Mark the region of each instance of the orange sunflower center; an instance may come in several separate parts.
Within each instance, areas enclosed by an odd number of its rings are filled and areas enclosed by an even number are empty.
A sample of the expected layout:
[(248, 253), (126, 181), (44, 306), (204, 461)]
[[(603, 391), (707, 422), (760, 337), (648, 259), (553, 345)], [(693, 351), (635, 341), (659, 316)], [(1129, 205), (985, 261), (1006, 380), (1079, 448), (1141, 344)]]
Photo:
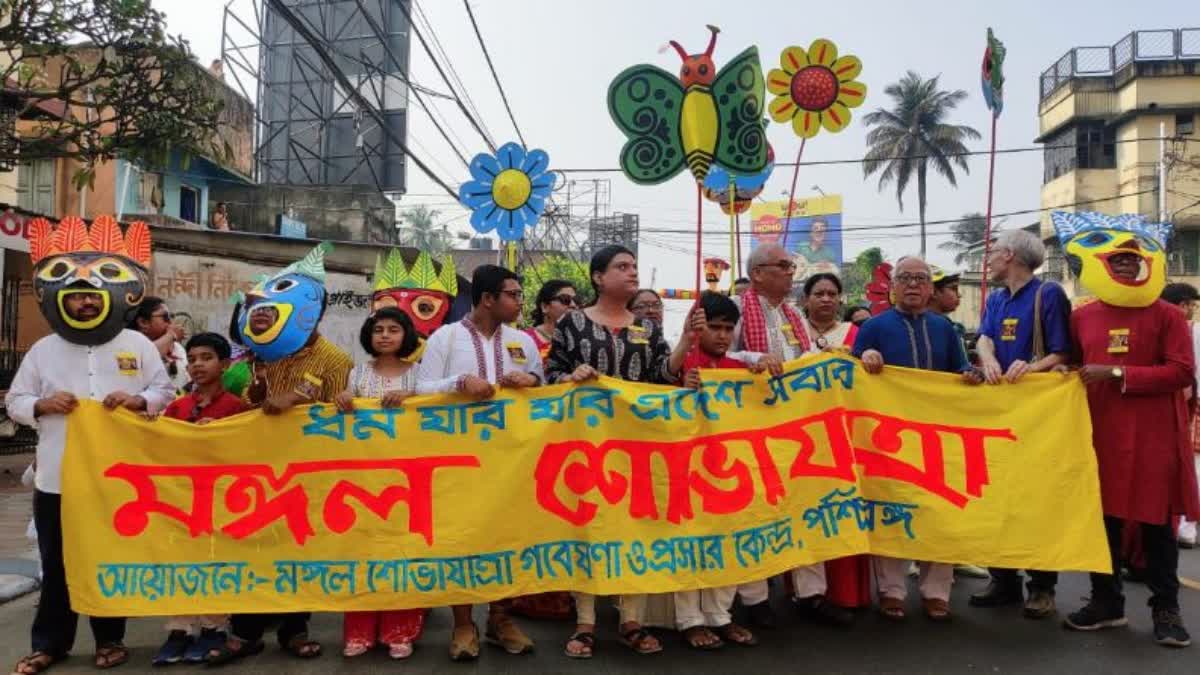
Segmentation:
[(792, 77), (790, 87), (792, 100), (802, 109), (810, 111), (824, 111), (836, 102), (838, 90), (838, 80), (834, 72), (825, 66), (811, 65), (801, 69)]

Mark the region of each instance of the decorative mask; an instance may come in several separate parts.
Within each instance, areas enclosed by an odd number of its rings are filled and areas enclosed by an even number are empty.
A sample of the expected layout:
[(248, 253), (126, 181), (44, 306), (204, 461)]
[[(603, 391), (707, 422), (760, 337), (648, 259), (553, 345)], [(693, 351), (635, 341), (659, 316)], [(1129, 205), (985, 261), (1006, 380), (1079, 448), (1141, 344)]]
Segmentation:
[(458, 292), (457, 275), (452, 258), (448, 256), (442, 261), (440, 275), (434, 268), (432, 259), (427, 252), (421, 251), (411, 268), (406, 266), (398, 249), (392, 249), (384, 260), (377, 260), (375, 275), (375, 289), (372, 300), (372, 312), (384, 307), (397, 307), (411, 318), (416, 329), (422, 337), (427, 337), (443, 323)]
[(260, 280), (252, 290), (236, 300), (242, 305), (237, 318), (237, 329), (245, 345), (261, 360), (271, 362), (285, 358), (301, 350), (312, 337), (324, 312), (326, 301), (324, 257), (334, 247), (328, 242), (322, 242), (299, 261), (273, 275)]
[(729, 263), (720, 258), (712, 257), (703, 259), (703, 263), (705, 280), (708, 285), (710, 291), (716, 292), (721, 277), (726, 270), (730, 269)]
[[(116, 220), (110, 216), (98, 216), (89, 229), (79, 217), (63, 218), (56, 228), (43, 217), (30, 222), (30, 249), (34, 267), (34, 291), (41, 310), (53, 330), (69, 342), (89, 346), (103, 345), (116, 337), (126, 325), (126, 319), (143, 300), (151, 257), (150, 231), (144, 222), (133, 222), (123, 236)], [(75, 293), (97, 294), (100, 298), (100, 308), (94, 315), (72, 316), (66, 309), (66, 298)]]
[[(1174, 229), (1167, 223), (1149, 223), (1144, 216), (1133, 214), (1114, 216), (1090, 212), (1073, 213), (1057, 211), (1052, 213), (1052, 221), (1072, 272), (1088, 290), (1106, 304), (1125, 307), (1145, 307), (1153, 303), (1160, 295), (1166, 283), (1166, 260), (1165, 247)], [(1115, 255), (1132, 253), (1139, 258), (1138, 274), (1131, 280), (1115, 275), (1110, 261)]]

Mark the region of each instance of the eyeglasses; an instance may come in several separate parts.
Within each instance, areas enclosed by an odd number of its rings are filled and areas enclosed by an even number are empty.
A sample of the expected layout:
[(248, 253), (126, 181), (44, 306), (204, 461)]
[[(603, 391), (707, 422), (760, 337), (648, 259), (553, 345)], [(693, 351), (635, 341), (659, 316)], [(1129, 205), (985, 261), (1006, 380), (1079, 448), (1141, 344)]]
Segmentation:
[(796, 268), (796, 264), (790, 260), (783, 260), (773, 263), (765, 263), (757, 265), (756, 267), (775, 267), (784, 272), (793, 272)]
[(912, 274), (904, 273), (896, 276), (895, 280), (901, 285), (923, 285), (931, 282), (931, 278), (929, 275), (921, 274)]
[(561, 294), (552, 298), (552, 301), (556, 301), (565, 306), (573, 306), (577, 304), (577, 299), (575, 295)]
[(172, 319), (172, 314), (168, 311), (163, 311), (165, 312), (151, 314), (150, 319), (160, 318), (169, 323)]
[(646, 303), (638, 303), (631, 306), (631, 310), (641, 312), (653, 310), (662, 310), (664, 306), (661, 302), (648, 302)]
[(503, 290), (499, 292), (508, 295), (515, 300), (519, 302), (523, 300), (524, 295), (523, 290), (517, 289), (513, 290)]

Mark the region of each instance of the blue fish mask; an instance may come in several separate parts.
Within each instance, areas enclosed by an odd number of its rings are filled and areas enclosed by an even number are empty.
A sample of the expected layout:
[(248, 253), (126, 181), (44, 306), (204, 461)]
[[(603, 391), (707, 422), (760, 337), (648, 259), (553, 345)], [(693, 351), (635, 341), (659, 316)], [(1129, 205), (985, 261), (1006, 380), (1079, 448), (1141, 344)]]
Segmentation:
[(237, 319), (238, 338), (261, 360), (271, 362), (291, 356), (305, 347), (315, 333), (326, 306), (323, 256), (329, 245), (323, 243), (301, 261), (261, 281), (244, 296)]

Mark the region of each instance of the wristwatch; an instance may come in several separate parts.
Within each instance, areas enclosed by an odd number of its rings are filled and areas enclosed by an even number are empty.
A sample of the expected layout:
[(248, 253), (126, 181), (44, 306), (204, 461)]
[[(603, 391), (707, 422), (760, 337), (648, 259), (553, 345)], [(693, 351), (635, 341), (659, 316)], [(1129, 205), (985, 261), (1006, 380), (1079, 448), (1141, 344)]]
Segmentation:
[(1124, 370), (1120, 367), (1113, 367), (1111, 370), (1111, 374), (1113, 379), (1122, 379), (1124, 375)]

